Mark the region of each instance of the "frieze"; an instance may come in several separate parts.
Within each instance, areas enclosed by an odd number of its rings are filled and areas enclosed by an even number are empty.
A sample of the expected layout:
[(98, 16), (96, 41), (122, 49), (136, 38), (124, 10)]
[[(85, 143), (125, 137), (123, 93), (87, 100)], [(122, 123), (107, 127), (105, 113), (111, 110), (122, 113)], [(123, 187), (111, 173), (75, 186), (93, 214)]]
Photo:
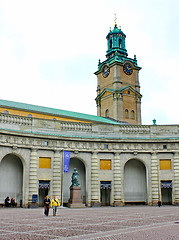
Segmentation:
[[(95, 150), (109, 152), (117, 151), (121, 151), (125, 152), (132, 151), (132, 152), (139, 151), (143, 152), (158, 151), (163, 152), (179, 150), (179, 143), (177, 142), (171, 142), (171, 143), (167, 141), (167, 143), (163, 142), (160, 143), (156, 142), (157, 143), (151, 142), (153, 143), (145, 142), (135, 143), (127, 142), (123, 143), (119, 142), (120, 143), (114, 142), (115, 143), (104, 141), (106, 142), (93, 142), (89, 142), (81, 140), (80, 141), (66, 140), (61, 140), (40, 138), (20, 136), (10, 136), (1, 134), (0, 137), (0, 142), (3, 146), (7, 145), (8, 146), (14, 146), (20, 147), (20, 146), (29, 148), (30, 147), (35, 147), (43, 149), (51, 149), (55, 148), (67, 149), (72, 151), (76, 150), (85, 151), (91, 151)], [(164, 145), (168, 146), (164, 150)], [(107, 148), (104, 147), (107, 146)]]

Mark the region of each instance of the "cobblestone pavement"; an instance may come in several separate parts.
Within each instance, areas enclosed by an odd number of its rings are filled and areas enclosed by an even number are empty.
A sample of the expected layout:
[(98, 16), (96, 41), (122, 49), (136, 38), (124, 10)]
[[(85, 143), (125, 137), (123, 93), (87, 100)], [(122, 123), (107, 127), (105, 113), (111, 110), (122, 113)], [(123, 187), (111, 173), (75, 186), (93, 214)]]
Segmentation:
[(33, 240), (37, 239), (42, 240), (51, 239), (86, 240), (84, 239), (101, 240), (117, 239), (138, 240), (148, 239), (157, 240), (172, 240), (179, 239), (179, 207), (171, 206), (162, 206), (162, 208), (145, 206), (135, 206), (130, 207), (115, 207), (88, 208), (80, 209), (58, 208), (57, 216), (53, 217), (52, 214), (52, 209), (50, 209), (50, 214), (48, 218), (43, 215), (43, 208), (32, 209), (18, 208), (13, 209), (1, 208), (0, 211), (0, 239), (28, 239)]

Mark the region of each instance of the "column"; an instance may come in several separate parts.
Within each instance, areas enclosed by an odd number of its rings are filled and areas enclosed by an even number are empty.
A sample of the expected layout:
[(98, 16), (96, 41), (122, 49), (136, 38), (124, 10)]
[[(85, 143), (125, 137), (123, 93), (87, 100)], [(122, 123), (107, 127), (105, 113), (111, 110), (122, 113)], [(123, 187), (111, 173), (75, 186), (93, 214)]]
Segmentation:
[(59, 200), (60, 201), (61, 199), (61, 203), (62, 205), (62, 200), (63, 198), (61, 190), (62, 188), (61, 189), (61, 184), (62, 174), (61, 174), (63, 169), (61, 169), (62, 155), (62, 154), (59, 150), (55, 150), (53, 164), (53, 196), (56, 196)]
[(30, 163), (29, 174), (29, 202), (32, 202), (32, 194), (38, 194), (38, 181), (37, 174), (38, 164), (37, 153), (37, 149), (31, 149)]
[(179, 152), (175, 152), (177, 153), (174, 153), (173, 164), (174, 180), (172, 188), (173, 194), (173, 204), (179, 205)]
[(114, 206), (122, 206), (123, 204), (122, 205), (121, 192), (121, 174), (120, 157), (120, 153), (115, 153), (114, 157), (113, 170), (113, 178), (114, 194)]
[(91, 165), (91, 205), (94, 206), (100, 206), (100, 193), (99, 195), (100, 190), (98, 173), (99, 169), (98, 165), (98, 161), (97, 152), (93, 152), (92, 154)]
[(157, 154), (155, 151), (153, 154), (152, 152), (151, 161), (151, 184), (152, 192), (151, 190), (152, 194), (152, 204), (154, 205), (158, 204), (159, 196), (159, 182), (158, 167), (158, 163)]

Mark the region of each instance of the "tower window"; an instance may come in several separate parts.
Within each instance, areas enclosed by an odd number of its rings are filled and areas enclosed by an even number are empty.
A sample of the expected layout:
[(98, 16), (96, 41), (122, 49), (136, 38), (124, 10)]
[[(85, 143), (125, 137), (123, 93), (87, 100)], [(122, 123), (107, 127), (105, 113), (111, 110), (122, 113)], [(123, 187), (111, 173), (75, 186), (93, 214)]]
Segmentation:
[(109, 117), (109, 110), (107, 108), (105, 112), (105, 117)]
[(119, 48), (121, 48), (122, 39), (119, 39)]
[(8, 114), (10, 113), (6, 110), (5, 109), (4, 114)]
[(110, 50), (112, 47), (112, 39), (110, 39)]
[(129, 118), (129, 112), (127, 108), (125, 111), (125, 118)]
[(128, 94), (130, 94), (130, 90), (128, 90)]
[(32, 114), (28, 114), (28, 117), (32, 118)]
[(131, 119), (135, 119), (135, 111), (133, 109), (131, 112)]

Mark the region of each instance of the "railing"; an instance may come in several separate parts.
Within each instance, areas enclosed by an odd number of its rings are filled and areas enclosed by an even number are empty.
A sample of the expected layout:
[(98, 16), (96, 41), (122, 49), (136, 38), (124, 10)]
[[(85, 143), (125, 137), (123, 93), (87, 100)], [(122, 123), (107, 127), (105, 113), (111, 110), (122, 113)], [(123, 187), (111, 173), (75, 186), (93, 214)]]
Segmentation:
[(92, 130), (92, 124), (88, 123), (72, 122), (61, 122), (61, 130), (77, 131), (84, 131), (91, 132)]
[(150, 133), (150, 126), (145, 125), (141, 126), (143, 125), (124, 125), (119, 127), (119, 131), (125, 133)]
[(0, 114), (0, 123), (12, 124), (17, 125), (30, 125), (31, 127), (32, 123), (32, 118), (19, 116), (7, 114)]

